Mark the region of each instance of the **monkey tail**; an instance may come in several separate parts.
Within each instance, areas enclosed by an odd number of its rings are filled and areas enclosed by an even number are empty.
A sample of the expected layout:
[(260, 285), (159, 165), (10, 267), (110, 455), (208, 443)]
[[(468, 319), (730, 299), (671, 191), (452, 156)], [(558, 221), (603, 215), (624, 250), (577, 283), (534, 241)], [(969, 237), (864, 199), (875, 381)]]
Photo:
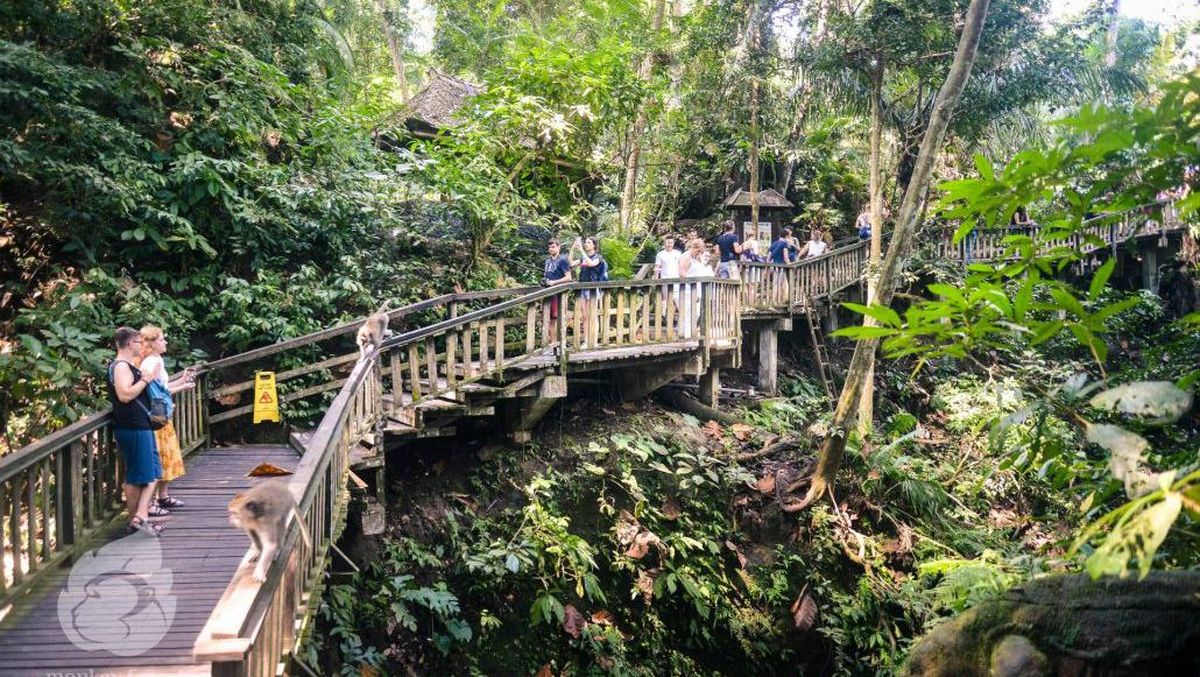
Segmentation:
[(306, 547), (311, 549), (312, 545), (312, 540), (309, 533), (303, 518), (299, 511), (297, 506), (293, 504), (291, 509), (295, 519), (299, 526), (301, 535), (304, 541)]
[(388, 311), (390, 300), (385, 300), (381, 305), (377, 311), (377, 313), (382, 313)]

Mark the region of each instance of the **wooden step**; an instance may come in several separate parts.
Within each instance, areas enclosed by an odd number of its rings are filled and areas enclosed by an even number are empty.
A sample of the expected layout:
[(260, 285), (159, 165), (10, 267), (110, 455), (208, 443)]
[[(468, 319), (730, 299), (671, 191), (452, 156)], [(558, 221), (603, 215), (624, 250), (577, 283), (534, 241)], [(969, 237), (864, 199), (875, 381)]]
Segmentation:
[(383, 431), (387, 434), (405, 438), (417, 439), (443, 437), (453, 437), (456, 433), (456, 428), (452, 426), (443, 426), (416, 428), (403, 422), (388, 418), (383, 427)]

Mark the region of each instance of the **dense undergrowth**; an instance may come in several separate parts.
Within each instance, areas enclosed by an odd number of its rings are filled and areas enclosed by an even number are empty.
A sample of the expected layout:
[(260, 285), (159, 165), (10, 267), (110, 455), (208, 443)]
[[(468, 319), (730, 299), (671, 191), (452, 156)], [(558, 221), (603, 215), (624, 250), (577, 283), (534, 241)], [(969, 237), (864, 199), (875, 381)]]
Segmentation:
[[(608, 406), (579, 401), (552, 418), (535, 444), (523, 447), (487, 446), (407, 469), (393, 513), (393, 526), (374, 562), (350, 584), (333, 586), (322, 608), (321, 645), (337, 647), (324, 667), (353, 674), (368, 665), (384, 674), (406, 669), (425, 674), (878, 674), (896, 671), (914, 639), (942, 620), (1035, 575), (1079, 570), (1092, 548), (1070, 549), (1079, 529), (1125, 500), (1105, 458), (1065, 421), (1055, 418), (1002, 425), (1046, 387), (1089, 367), (1086, 354), (1073, 359), (1071, 347), (1049, 347), (1020, 356), (1017, 369), (963, 370), (946, 361), (910, 384), (896, 362), (879, 379), (900, 387), (884, 390), (880, 438), (869, 456), (853, 444), (838, 500), (793, 514), (824, 420), (816, 385), (801, 378), (784, 383), (789, 397), (743, 404), (743, 424), (723, 428), (643, 404)], [(1116, 322), (1140, 322), (1146, 333), (1109, 359), (1109, 370), (1123, 376), (1174, 379), (1188, 373), (1200, 355), (1200, 338), (1163, 318), (1154, 298), (1142, 295)], [(1194, 420), (1153, 435), (1152, 467), (1193, 467), (1198, 430)], [(1154, 557), (1156, 568), (1195, 566), (1196, 535), (1181, 523)]]

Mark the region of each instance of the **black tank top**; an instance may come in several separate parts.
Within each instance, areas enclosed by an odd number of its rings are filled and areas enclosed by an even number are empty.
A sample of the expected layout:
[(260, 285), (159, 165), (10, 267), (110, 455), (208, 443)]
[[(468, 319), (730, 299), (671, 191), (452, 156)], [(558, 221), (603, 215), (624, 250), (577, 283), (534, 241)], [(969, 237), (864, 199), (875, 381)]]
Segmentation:
[(128, 429), (152, 429), (149, 417), (150, 404), (146, 388), (134, 399), (127, 403), (120, 402), (115, 390), (114, 375), (115, 366), (119, 361), (127, 364), (132, 372), (134, 383), (141, 379), (141, 371), (132, 364), (124, 360), (114, 360), (109, 366), (108, 370), (107, 387), (108, 396), (112, 406), (114, 427)]

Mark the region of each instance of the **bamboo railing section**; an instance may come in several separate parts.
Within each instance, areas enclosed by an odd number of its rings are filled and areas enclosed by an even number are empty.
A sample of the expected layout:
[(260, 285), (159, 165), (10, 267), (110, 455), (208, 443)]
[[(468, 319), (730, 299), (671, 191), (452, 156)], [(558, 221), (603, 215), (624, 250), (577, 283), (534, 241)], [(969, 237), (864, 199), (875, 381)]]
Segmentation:
[[(565, 364), (571, 353), (643, 346), (691, 340), (738, 341), (740, 337), (738, 283), (730, 281), (694, 278), (674, 280), (637, 280), (565, 284), (546, 288), (386, 340), (382, 349), (395, 405), (411, 406), (432, 399), (530, 360), (541, 358), (546, 365)], [(552, 351), (558, 358), (553, 363), (545, 359)], [(712, 323), (706, 330), (703, 319), (710, 318)], [(704, 304), (704, 298), (721, 302)]]

